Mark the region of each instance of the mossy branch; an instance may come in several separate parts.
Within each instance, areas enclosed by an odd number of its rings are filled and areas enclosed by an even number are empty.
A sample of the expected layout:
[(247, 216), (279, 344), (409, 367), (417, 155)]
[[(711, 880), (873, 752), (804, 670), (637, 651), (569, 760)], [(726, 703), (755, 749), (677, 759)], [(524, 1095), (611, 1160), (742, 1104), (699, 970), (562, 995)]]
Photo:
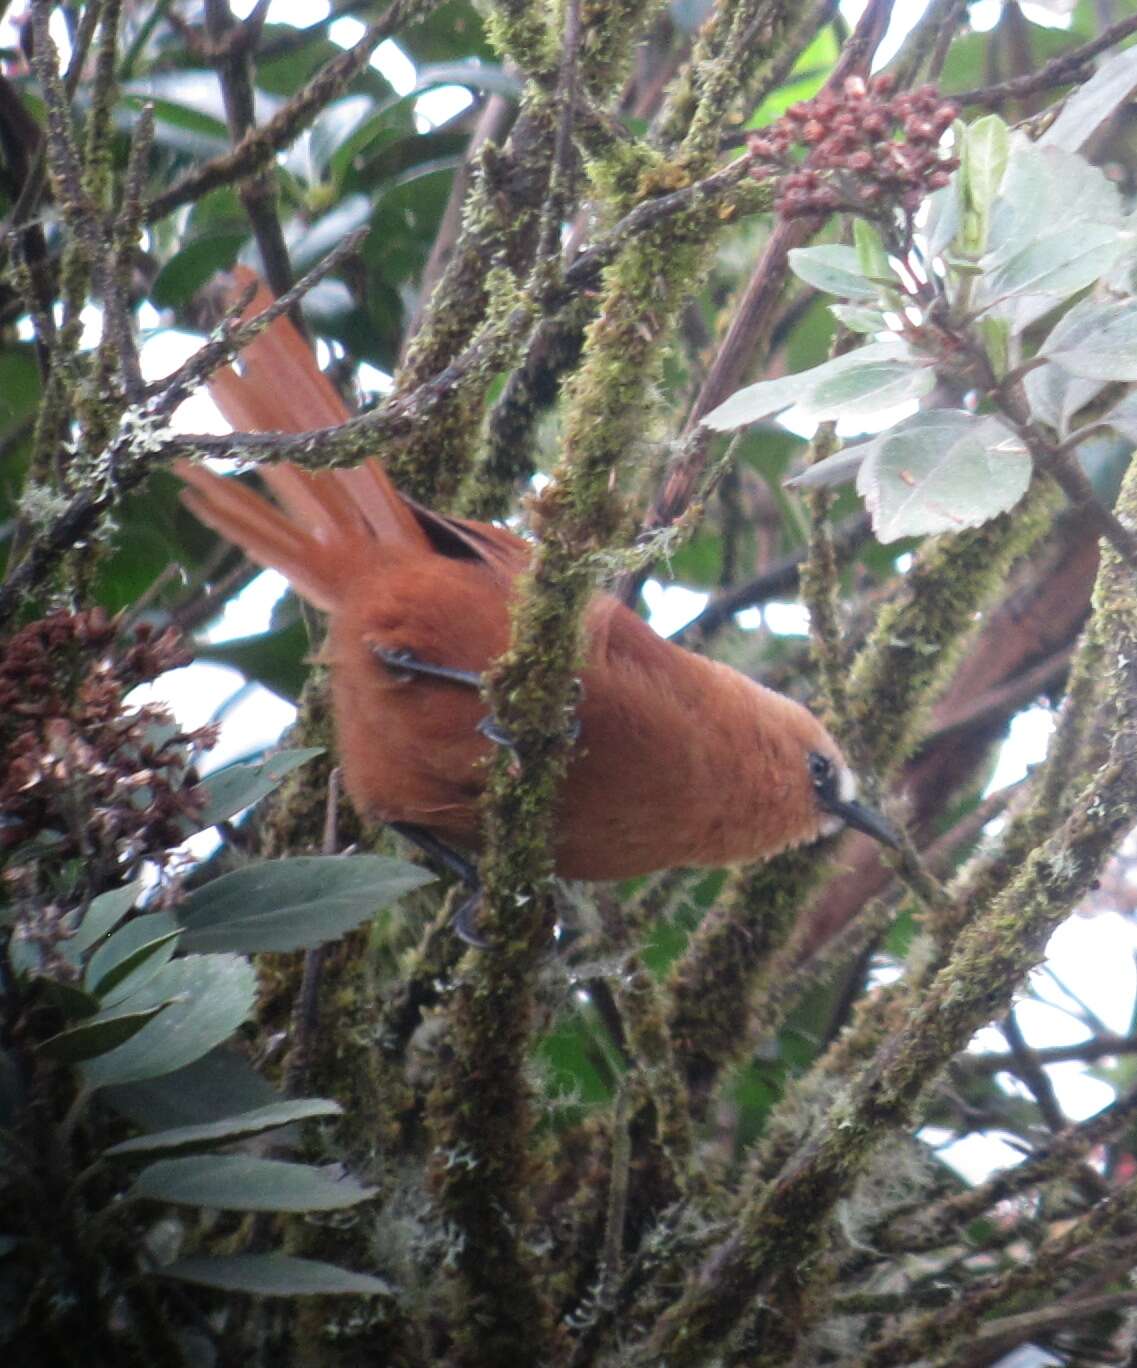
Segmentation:
[[(818, 1132), (775, 1180), (758, 1189), (742, 1213), (739, 1229), (714, 1254), (649, 1339), (642, 1363), (663, 1358), (676, 1365), (693, 1364), (725, 1339), (754, 1297), (767, 1297), (772, 1308), (782, 1305), (788, 1279), (797, 1287), (805, 1270), (824, 1247), (829, 1214), (862, 1170), (870, 1153), (891, 1132), (910, 1123), (926, 1086), (981, 1025), (1006, 1010), (1016, 988), (1042, 956), (1048, 936), (1091, 885), (1120, 838), (1137, 820), (1137, 592), (1127, 569), (1112, 550), (1106, 551), (1094, 596), (1102, 636), (1111, 643), (1104, 706), (1113, 738), (1109, 760), (1087, 785), (1064, 825), (1032, 853), (1010, 885), (961, 933), (955, 952), (905, 1021), (883, 1044), (850, 1089), (831, 1107)], [(1119, 512), (1128, 526), (1137, 525), (1137, 464), (1132, 464), (1119, 499)]]
[(1013, 561), (1028, 550), (1049, 527), (1059, 502), (1055, 487), (1047, 477), (1037, 477), (1026, 497), (1015, 509), (974, 530), (949, 538), (936, 538), (922, 549), (905, 580), (902, 596), (879, 613), (874, 631), (850, 667), (847, 696), (850, 724), (862, 739), (865, 763), (884, 776), (892, 771), (909, 755), (917, 742), (923, 713), (958, 658), (976, 622), (976, 614), (1000, 588)]
[(720, 1070), (754, 1045), (746, 1029), (752, 1006), (760, 995), (766, 971), (789, 936), (810, 889), (819, 883), (825, 872), (825, 860), (813, 846), (789, 852), (735, 874), (728, 888), (704, 916), (685, 954), (676, 965), (669, 984), (671, 999), (668, 1024), (675, 1046), (678, 1065), (689, 1086), (696, 1115), (703, 1113)]

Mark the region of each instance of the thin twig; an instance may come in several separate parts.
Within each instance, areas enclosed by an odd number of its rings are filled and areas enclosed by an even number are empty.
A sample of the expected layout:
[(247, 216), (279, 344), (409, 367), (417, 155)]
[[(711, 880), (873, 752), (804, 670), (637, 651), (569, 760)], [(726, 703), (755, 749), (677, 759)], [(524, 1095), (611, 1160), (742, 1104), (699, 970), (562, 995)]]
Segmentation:
[(115, 362), (120, 373), (125, 397), (131, 403), (141, 402), (144, 388), (136, 336), (130, 306), (130, 277), (140, 229), (142, 193), (154, 136), (154, 106), (147, 103), (138, 114), (122, 192), (122, 205), (113, 225), (111, 255), (96, 277), (101, 277), (105, 336), (102, 349), (109, 350), (110, 358), (100, 364), (107, 374), (113, 372)]
[[(1103, 1059), (1137, 1053), (1137, 1037), (1114, 1036), (1106, 1034), (1076, 1044), (1038, 1047), (1033, 1051), (1035, 1059), (1042, 1065), (1070, 1062), (1093, 1063)], [(1003, 1072), (1018, 1074), (1018, 1061), (1013, 1053), (966, 1054), (959, 1062), (960, 1067), (969, 1072), (988, 1074)]]
[(1018, 1023), (1015, 1011), (1012, 1009), (1005, 1018), (1000, 1028), (1014, 1056), (1017, 1074), (1032, 1094), (1043, 1120), (1051, 1132), (1056, 1134), (1062, 1131), (1067, 1123), (1056, 1096), (1052, 1082), (1042, 1066), (1036, 1051), (1029, 1046)]
[(952, 101), (961, 105), (981, 104), (988, 107), (996, 107), (1006, 101), (1019, 99), (1059, 85), (1081, 83), (1094, 73), (1087, 66), (1093, 58), (1137, 31), (1137, 15), (1132, 15), (1118, 21), (1084, 44), (1052, 59), (1035, 72), (996, 84), (951, 94)]
[(145, 213), (146, 222), (155, 222), (183, 205), (197, 201), (207, 192), (265, 168), (276, 154), (289, 144), (322, 108), (329, 104), (366, 65), (375, 49), (403, 25), (436, 7), (430, 0), (397, 0), (369, 27), (355, 45), (327, 63), (312, 80), (260, 128), (251, 129), (232, 150), (190, 171), (148, 203)]
[[(679, 644), (688, 645), (707, 640), (724, 626), (739, 612), (794, 593), (799, 584), (801, 568), (808, 549), (803, 545), (767, 566), (756, 577), (714, 596), (699, 614), (670, 638)], [(846, 561), (871, 537), (871, 525), (867, 515), (857, 514), (834, 526), (832, 530), (833, 548), (840, 564)]]
[(578, 62), (581, 37), (581, 0), (567, 0), (564, 13), (563, 48), (555, 99), (559, 113), (545, 199), (542, 207), (537, 249), (534, 261), (534, 275), (549, 274), (549, 284), (555, 279), (562, 225), (568, 210), (571, 181), (572, 136), (575, 116), (578, 82)]
[(611, 1302), (615, 1285), (621, 1276), (625, 1233), (631, 1146), (629, 1130), (629, 1082), (625, 1079), (617, 1088), (612, 1120), (608, 1199), (602, 1255), (599, 1299), (604, 1306)]
[[(228, 0), (205, 0), (204, 7), (208, 32), (215, 45), (214, 63), (220, 82), (230, 137), (237, 146), (247, 136), (255, 135), (254, 83), (251, 53), (267, 15), (267, 2), (261, 0), (243, 23), (237, 23)], [(270, 165), (259, 167), (238, 181), (238, 194), (252, 228), (267, 281), (274, 294), (281, 295), (291, 287), (293, 280), (288, 248), (276, 206), (275, 178)], [(291, 320), (304, 336), (304, 324), (297, 310)]]
[(964, 700), (945, 715), (935, 717), (933, 725), (923, 740), (928, 745), (958, 731), (971, 728), (987, 720), (1005, 719), (1009, 713), (1030, 702), (1048, 689), (1056, 687), (1068, 671), (1074, 652), (1073, 644), (1063, 647), (1034, 666), (987, 690), (973, 698)]
[(1132, 1088), (1085, 1122), (1069, 1126), (1038, 1147), (1021, 1163), (1003, 1170), (975, 1186), (953, 1194), (898, 1221), (892, 1218), (873, 1232), (873, 1245), (887, 1252), (918, 1252), (934, 1249), (957, 1239), (960, 1230), (995, 1206), (1022, 1195), (1065, 1174), (1096, 1147), (1111, 1142), (1137, 1115), (1137, 1087)]

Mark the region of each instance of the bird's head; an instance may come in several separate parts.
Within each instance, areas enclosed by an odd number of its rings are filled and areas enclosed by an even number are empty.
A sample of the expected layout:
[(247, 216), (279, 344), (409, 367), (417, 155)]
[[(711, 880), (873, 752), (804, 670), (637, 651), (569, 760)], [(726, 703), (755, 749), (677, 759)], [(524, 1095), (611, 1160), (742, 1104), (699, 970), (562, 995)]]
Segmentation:
[(748, 822), (754, 848), (766, 854), (834, 835), (845, 827), (853, 828), (892, 848), (899, 848), (899, 835), (882, 816), (857, 798), (857, 781), (839, 745), (819, 719), (799, 702), (747, 679), (744, 696), (739, 689), (739, 704), (745, 699), (752, 727), (753, 748), (740, 753), (737, 762), (747, 776), (754, 802), (738, 820)]
[(894, 849), (899, 847), (899, 837), (890, 824), (877, 812), (857, 800), (857, 780), (835, 744), (823, 747), (807, 750), (804, 761), (819, 817), (819, 836), (833, 835), (843, 827), (853, 828)]

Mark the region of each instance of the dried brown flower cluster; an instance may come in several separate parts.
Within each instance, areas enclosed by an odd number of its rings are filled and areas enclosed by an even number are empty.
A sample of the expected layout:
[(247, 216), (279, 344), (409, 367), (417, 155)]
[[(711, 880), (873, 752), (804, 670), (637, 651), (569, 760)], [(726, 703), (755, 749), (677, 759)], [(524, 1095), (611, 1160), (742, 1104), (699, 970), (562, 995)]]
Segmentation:
[[(850, 77), (839, 92), (825, 90), (812, 101), (795, 104), (775, 123), (750, 135), (747, 146), (752, 161), (751, 174), (760, 181), (778, 177), (775, 208), (784, 217), (851, 212), (878, 219), (897, 208), (910, 217), (928, 193), (945, 185), (959, 161), (940, 154), (940, 138), (958, 114), (958, 108), (929, 85), (894, 95), (892, 78), (882, 75), (868, 82)], [(805, 157), (798, 161), (793, 149), (805, 146)]]
[(159, 859), (187, 835), (186, 819), (200, 810), (200, 795), (188, 759), (189, 749), (213, 744), (213, 728), (182, 735), (161, 706), (129, 707), (124, 700), (131, 689), (191, 660), (177, 632), (138, 627), (130, 639), (119, 638), (117, 625), (99, 608), (81, 613), (60, 612), (26, 626), (10, 639), (0, 659), (0, 849), (15, 856), (7, 877), (26, 884), (27, 863), (18, 852), (30, 842), (51, 845), (53, 866), (75, 856), (82, 860), (88, 893), (104, 882), (119, 883), (130, 865), (142, 857)]

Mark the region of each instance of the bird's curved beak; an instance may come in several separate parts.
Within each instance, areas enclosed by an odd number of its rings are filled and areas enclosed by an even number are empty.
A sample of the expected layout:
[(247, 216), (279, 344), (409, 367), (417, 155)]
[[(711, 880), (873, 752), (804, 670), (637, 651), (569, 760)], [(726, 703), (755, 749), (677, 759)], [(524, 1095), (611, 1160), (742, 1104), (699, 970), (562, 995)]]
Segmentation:
[(827, 810), (842, 819), (847, 826), (860, 831), (892, 849), (900, 849), (900, 837), (893, 827), (881, 815), (862, 803), (854, 800), (837, 800), (826, 805)]

